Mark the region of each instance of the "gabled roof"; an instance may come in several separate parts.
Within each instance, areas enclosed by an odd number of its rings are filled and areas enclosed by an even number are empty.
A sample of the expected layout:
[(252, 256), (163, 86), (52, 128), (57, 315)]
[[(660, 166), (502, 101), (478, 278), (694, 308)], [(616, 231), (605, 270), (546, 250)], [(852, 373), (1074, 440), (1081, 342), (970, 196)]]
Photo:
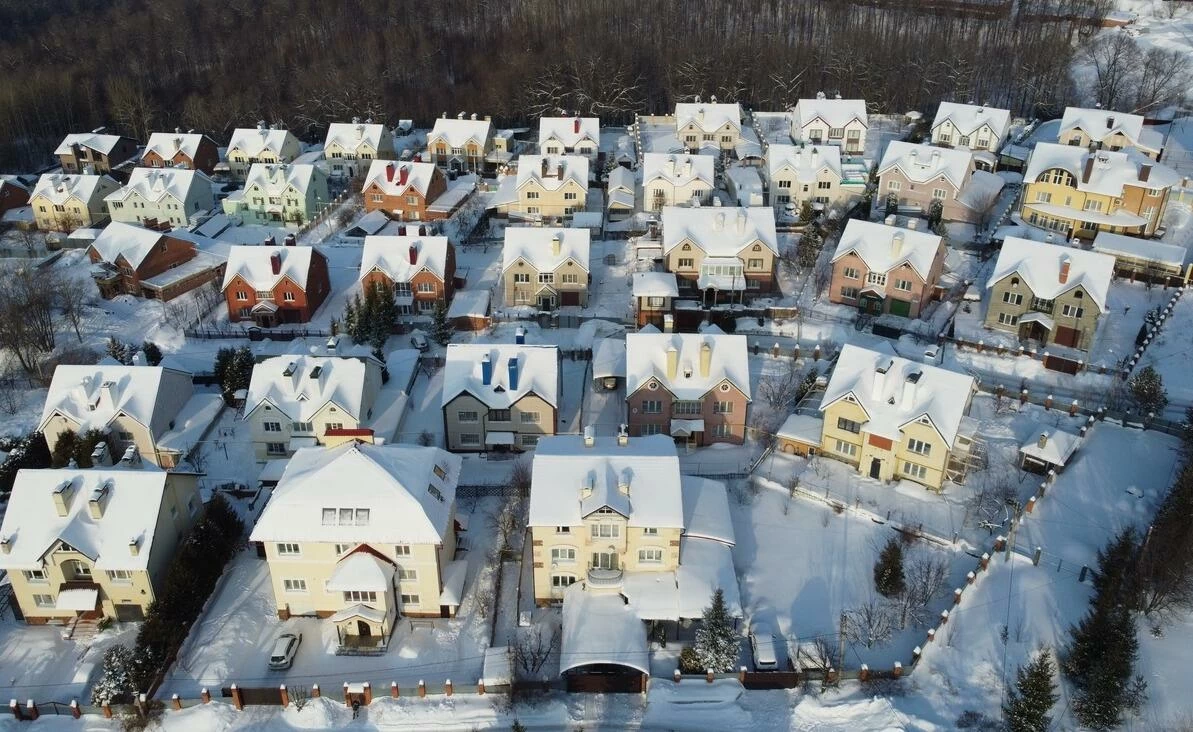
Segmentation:
[[(256, 290), (271, 290), (284, 278), (289, 278), (302, 288), (306, 288), (312, 262), (315, 257), (324, 257), (317, 248), (309, 246), (266, 246), (237, 245), (229, 247), (228, 261), (221, 289), (227, 288), (238, 275)], [(271, 261), (274, 254), (280, 258), (279, 273), (273, 273)]]
[(813, 181), (821, 171), (826, 169), (840, 177), (841, 173), (841, 162), (840, 147), (836, 145), (806, 145), (770, 144), (766, 154), (769, 178), (773, 179), (785, 170), (791, 170), (799, 181)]
[[(559, 352), (556, 346), (507, 344), (451, 344), (447, 346), (443, 378), (442, 406), (446, 405), (462, 393), (471, 394), (491, 408), (506, 408), (532, 392), (552, 406), (558, 406), (559, 372)], [(485, 383), (484, 374), (486, 357), (491, 369), (489, 384)], [(516, 385), (511, 377), (510, 361), (516, 361)]]
[(962, 135), (973, 135), (984, 125), (988, 125), (994, 134), (1003, 140), (1010, 123), (1010, 114), (1009, 110), (979, 105), (945, 102), (941, 102), (932, 125), (933, 130), (948, 120)]
[[(1108, 289), (1113, 277), (1114, 257), (1106, 254), (1009, 236), (1004, 241), (992, 274), (986, 285), (987, 290), (1009, 275), (1017, 274), (1035, 297), (1043, 299), (1053, 299), (1082, 285), (1100, 309), (1105, 313)], [(1069, 265), (1066, 281), (1061, 283), (1060, 273), (1066, 260)]]
[(267, 195), (280, 195), (290, 187), (304, 195), (316, 178), (326, 178), (326, 173), (313, 164), (291, 164), (253, 163), (246, 175), (244, 191), (256, 185), (260, 187)]
[(707, 155), (654, 153), (648, 152), (643, 155), (642, 169), (644, 186), (656, 180), (662, 180), (674, 186), (685, 186), (696, 180), (702, 181), (711, 189), (715, 183), (715, 159)]
[(600, 122), (598, 117), (542, 117), (540, 121), (539, 139), (540, 151), (542, 145), (552, 139), (559, 141), (566, 147), (574, 147), (578, 143), (585, 140), (589, 140), (595, 145), (599, 144), (599, 133)]
[(35, 186), (30, 197), (42, 196), (55, 204), (62, 204), (72, 198), (77, 198), (89, 204), (97, 193), (102, 193), (102, 189), (116, 189), (120, 184), (108, 175), (68, 174), (53, 173), (42, 175)]
[[(18, 471), (0, 532), (0, 537), (9, 538), (9, 553), (0, 553), (0, 567), (12, 570), (40, 568), (42, 557), (59, 542), (64, 542), (94, 562), (97, 570), (145, 570), (148, 565), (164, 493), (170, 473), (151, 469), (92, 468), (88, 469), (27, 469)], [(101, 519), (92, 518), (88, 504), (94, 491), (106, 486)], [(59, 516), (52, 495), (62, 484), (67, 484), (67, 516)], [(129, 548), (134, 539), (139, 547), (135, 556)]]
[(678, 287), (676, 275), (670, 272), (663, 272), (650, 271), (646, 272), (634, 272), (632, 280), (632, 297), (678, 297)]
[[(1180, 175), (1173, 169), (1147, 158), (1136, 150), (1128, 149), (1121, 151), (1099, 150), (1091, 152), (1082, 147), (1052, 143), (1038, 143), (1029, 158), (1024, 175), (1025, 182), (1034, 182), (1046, 171), (1057, 168), (1067, 171), (1076, 179), (1077, 190), (1118, 197), (1122, 197), (1124, 186), (1128, 185), (1146, 188), (1162, 188), (1177, 185), (1180, 181)], [(1084, 177), (1086, 161), (1092, 158), (1093, 162), (1088, 180)], [(1148, 173), (1146, 182), (1139, 180), (1145, 167)]]
[(886, 273), (907, 262), (926, 282), (934, 261), (941, 250), (942, 238), (932, 232), (915, 230), (850, 218), (841, 236), (832, 260), (834, 262), (851, 252), (863, 260), (870, 271)]
[(491, 121), (483, 119), (462, 119), (440, 118), (435, 121), (434, 129), (427, 135), (428, 145), (431, 141), (442, 139), (451, 147), (463, 147), (467, 142), (472, 141), (483, 147), (492, 134)]
[(619, 165), (609, 172), (607, 180), (607, 190), (611, 193), (619, 190), (627, 192), (632, 196), (635, 194), (635, 179), (634, 172), (623, 166)]
[(864, 127), (868, 127), (868, 117), (865, 100), (861, 99), (839, 99), (816, 98), (812, 99), (800, 99), (795, 106), (793, 116), (796, 127), (800, 130), (817, 119), (822, 120), (829, 128), (842, 128), (854, 120), (859, 121)]
[(399, 162), (387, 160), (374, 160), (371, 164), (361, 190), (377, 185), (387, 196), (402, 196), (409, 188), (417, 191), (425, 198), (437, 169), (433, 163), (425, 162)]
[(358, 422), (365, 421), (373, 404), (380, 379), (366, 379), (366, 369), (376, 368), (375, 364), (354, 358), (322, 357), (299, 355), (287, 355), (265, 359), (254, 366), (245, 402), (245, 415), (250, 414), (262, 404), (267, 403), (294, 421), (307, 422), (326, 405), (331, 403)]
[[(748, 366), (748, 348), (745, 336), (703, 333), (633, 333), (626, 336), (627, 360), (627, 377), (626, 394), (632, 394), (655, 380), (679, 400), (698, 400), (723, 381), (729, 381), (750, 398), (751, 390)], [(668, 375), (668, 351), (673, 348), (677, 351), (676, 377), (671, 380)], [(702, 373), (700, 366), (701, 352), (705, 344), (711, 347), (708, 374)]]
[(709, 131), (717, 130), (727, 124), (736, 129), (741, 130), (741, 109), (738, 103), (713, 103), (697, 102), (695, 103), (677, 103), (675, 111), (677, 129), (682, 129), (691, 124), (702, 130)]
[(1145, 127), (1143, 116), (1109, 110), (1090, 108), (1067, 107), (1062, 118), (1057, 139), (1063, 142), (1063, 136), (1074, 129), (1080, 129), (1092, 140), (1100, 142), (1120, 132), (1134, 145), (1152, 152), (1159, 152), (1163, 145), (1163, 135), (1157, 131)]
[[(211, 139), (200, 133), (183, 133), (176, 131), (172, 132), (156, 132), (151, 134), (142, 156), (151, 152), (155, 152), (162, 158), (166, 160), (172, 159), (180, 152), (186, 156), (193, 159), (204, 139)], [(211, 145), (215, 145), (213, 140)]]
[(736, 256), (743, 248), (758, 242), (778, 255), (778, 247), (774, 211), (772, 207), (664, 207), (661, 213), (663, 248), (665, 254), (686, 241), (690, 241), (710, 256)]
[(918, 183), (926, 183), (934, 181), (943, 176), (955, 187), (959, 189), (965, 185), (972, 166), (972, 152), (964, 148), (942, 148), (924, 144), (917, 144), (901, 141), (890, 141), (877, 172), (880, 176), (895, 168), (899, 169), (908, 180)]
[[(441, 544), (450, 533), (453, 508), (462, 459), (439, 448), (403, 445), (376, 445), (350, 442), (333, 448), (315, 447), (300, 449), (293, 455), (251, 535), (251, 541), (323, 542), (397, 544)], [(352, 523), (340, 522), (339, 509), (353, 509)], [(336, 509), (335, 519), (325, 519), (325, 509)], [(367, 518), (358, 519), (359, 509), (368, 510)]]
[(175, 414), (166, 414), (165, 399), (158, 399), (166, 373), (170, 372), (183, 376), (189, 386), (190, 373), (166, 366), (128, 366), (117, 364), (59, 365), (55, 369), (42, 411), (38, 429), (44, 429), (47, 419), (59, 413), (78, 423), (80, 431), (106, 427), (117, 414), (122, 413), (146, 426), (155, 437), (167, 429)]
[(71, 154), (74, 145), (91, 149), (105, 155), (110, 154), (123, 137), (118, 135), (101, 134), (92, 132), (90, 133), (73, 133), (67, 135), (55, 150), (54, 155)]
[(114, 264), (121, 255), (133, 269), (137, 268), (152, 250), (164, 237), (163, 233), (127, 223), (113, 222), (94, 239), (91, 246), (100, 256), (102, 261)]
[(953, 446), (974, 386), (973, 377), (852, 345), (845, 345), (841, 351), (820, 406), (822, 412), (830, 405), (849, 395), (858, 403), (869, 417), (862, 427), (866, 432), (897, 441), (901, 440), (901, 427), (926, 416), (948, 445)]
[(152, 168), (138, 167), (133, 170), (126, 185), (105, 197), (105, 201), (126, 201), (134, 192), (147, 201), (160, 202), (169, 196), (184, 203), (195, 185), (201, 186), (200, 192), (205, 192), (210, 197), (212, 181), (206, 174), (198, 170), (177, 168)]
[(263, 123), (254, 128), (237, 128), (233, 132), (228, 145), (228, 150), (239, 150), (250, 157), (254, 157), (266, 150), (280, 156), (288, 141), (297, 144), (297, 140), (288, 130), (266, 127)]
[(1146, 239), (1103, 231), (1099, 231), (1095, 237), (1092, 247), (1094, 251), (1111, 255), (1123, 256), (1156, 262), (1175, 267), (1181, 267), (1188, 258), (1188, 252), (1185, 247), (1156, 240)]
[[(1056, 427), (1040, 424), (1031, 435), (1031, 439), (1019, 448), (1019, 452), (1056, 466), (1064, 466), (1083, 441), (1078, 435), (1062, 430)], [(1042, 439), (1044, 444), (1039, 444)]]
[[(589, 271), (590, 241), (590, 231), (586, 228), (511, 227), (505, 229), (502, 259), (502, 272), (512, 266), (521, 258), (540, 272), (552, 271), (571, 258), (585, 271)], [(558, 239), (558, 252), (554, 249)]]
[(369, 121), (363, 122), (355, 121), (346, 123), (330, 123), (325, 140), (325, 149), (333, 144), (347, 150), (355, 150), (363, 145), (367, 145), (375, 151), (380, 148), (387, 131), (384, 125)]
[(574, 182), (587, 191), (589, 178), (589, 159), (581, 155), (564, 155), (554, 156), (532, 155), (521, 155), (518, 160), (516, 186), (519, 190), (528, 183), (536, 183), (549, 191), (561, 189), (569, 182)]
[[(360, 272), (361, 280), (374, 269), (378, 269), (395, 282), (409, 282), (414, 275), (425, 269), (442, 281), (445, 277), (446, 265), (450, 245), (446, 236), (416, 236), (370, 235), (365, 237)], [(411, 264), (410, 255), (413, 250), (415, 261)]]

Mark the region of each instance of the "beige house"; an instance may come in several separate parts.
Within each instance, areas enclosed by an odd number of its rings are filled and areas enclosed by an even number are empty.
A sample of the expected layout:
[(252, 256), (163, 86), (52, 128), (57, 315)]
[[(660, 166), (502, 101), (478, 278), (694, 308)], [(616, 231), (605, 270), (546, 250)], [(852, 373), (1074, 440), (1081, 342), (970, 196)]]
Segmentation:
[(714, 96), (711, 102), (677, 103), (675, 111), (677, 137), (684, 148), (691, 152), (696, 152), (703, 148), (712, 148), (722, 150), (734, 150), (742, 139), (741, 116), (741, 106), (736, 103), (717, 103)]
[(53, 173), (41, 175), (29, 198), (29, 202), (37, 228), (43, 231), (60, 231), (67, 232), (104, 223), (109, 218), (104, 198), (120, 188), (120, 184), (108, 175), (68, 174)]
[(314, 616), (330, 621), (336, 629), (336, 654), (383, 655), (401, 617), (454, 617), (462, 597), (467, 563), (455, 560), (458, 527), (455, 518), (455, 497), (462, 459), (438, 448), (349, 442), (339, 446), (301, 449), (290, 459), (250, 537), (263, 546), (279, 618)]
[(447, 449), (455, 452), (497, 450), (523, 450), (534, 447), (541, 437), (555, 434), (557, 424), (560, 388), (559, 349), (554, 346), (515, 344), (450, 344), (447, 348), (443, 378), (442, 407)]
[(992, 209), (1004, 184), (1003, 179), (993, 173), (977, 169), (973, 151), (962, 148), (951, 149), (891, 140), (878, 167), (878, 188), (874, 197), (874, 206), (880, 209), (892, 200), (896, 202), (899, 211), (928, 216), (936, 203), (940, 205), (942, 221), (977, 223)]
[(589, 159), (580, 155), (551, 156), (523, 155), (519, 157), (516, 181), (517, 201), (510, 208), (510, 213), (529, 220), (538, 221), (558, 218), (563, 219), (570, 218), (575, 212), (584, 210), (589, 182)]
[(243, 219), (245, 223), (300, 226), (313, 220), (330, 204), (327, 174), (317, 166), (309, 164), (278, 164), (254, 163), (245, 177), (245, 187), (229, 195), (222, 203), (225, 214)]
[(100, 468), (86, 469), (26, 469), (18, 472), (0, 531), (0, 568), (7, 571), (16, 603), (27, 624), (66, 624), (72, 636), (79, 624), (92, 625), (102, 617), (125, 622), (142, 620), (160, 590), (176, 548), (202, 515), (203, 507), (194, 473), (142, 469)]
[(539, 141), (539, 153), (548, 156), (557, 156), (574, 154), (586, 157), (594, 166), (598, 156), (600, 129), (600, 118), (592, 117), (585, 118), (577, 117), (544, 117), (540, 119)]
[(823, 416), (821, 454), (853, 465), (861, 475), (878, 481), (907, 480), (940, 491), (946, 481), (957, 477), (967, 459), (975, 426), (966, 418), (976, 385), (970, 376), (847, 344), (841, 351), (819, 408)]
[(959, 147), (996, 154), (1006, 140), (1010, 127), (1010, 114), (1009, 110), (977, 105), (948, 102), (941, 102), (931, 127), (931, 140), (933, 144), (949, 147)]
[(450, 119), (445, 116), (436, 120), (435, 125), (427, 137), (427, 148), (432, 161), (441, 168), (459, 171), (479, 172), (484, 169), (487, 157), (494, 152), (494, 131), (489, 117), (478, 119), (474, 113), (469, 120), (461, 112), (456, 119)]
[(865, 176), (846, 177), (843, 172), (840, 147), (833, 145), (802, 145), (770, 144), (766, 154), (766, 167), (771, 206), (779, 213), (797, 214), (805, 202), (809, 202), (817, 209), (824, 210), (851, 206), (865, 193)]
[(382, 159), (392, 159), (394, 155), (394, 140), (392, 132), (382, 124), (373, 123), (371, 119), (363, 122), (358, 118), (353, 118), (352, 123), (330, 123), (324, 146), (324, 156), (328, 164), (330, 176), (352, 178), (369, 170), (373, 160)]
[(924, 306), (935, 298), (937, 285), (944, 266), (945, 246), (941, 237), (932, 232), (886, 225), (857, 219), (850, 219), (841, 235), (832, 259), (833, 270), (829, 295), (830, 302), (856, 306), (864, 312), (876, 315), (887, 313), (910, 318), (918, 318)]
[(1164, 147), (1164, 134), (1153, 127), (1146, 126), (1144, 116), (1102, 109), (1066, 107), (1057, 136), (1057, 143), (1089, 149), (1117, 151), (1132, 148), (1153, 160), (1159, 160)]
[(105, 202), (112, 221), (164, 228), (185, 227), (201, 212), (207, 212), (214, 207), (212, 180), (202, 171), (178, 168), (141, 168), (133, 169), (126, 185), (105, 197)]
[(1034, 340), (1046, 346), (1055, 345), (1084, 350), (1091, 349), (1099, 319), (1107, 310), (1107, 298), (1116, 260), (1112, 255), (1007, 236), (1001, 249), (992, 274), (985, 287), (988, 292), (985, 327), (1015, 334), (1020, 340)]
[(726, 302), (740, 302), (748, 296), (755, 296), (776, 290), (775, 271), (779, 252), (774, 210), (767, 206), (742, 208), (716, 207), (665, 207), (661, 213), (663, 258), (666, 270), (676, 275), (680, 289), (690, 295), (699, 295), (708, 305)]
[(293, 162), (301, 153), (301, 145), (298, 139), (287, 130), (273, 128), (262, 121), (254, 128), (238, 128), (233, 132), (226, 151), (226, 160), (232, 176), (243, 180), (255, 163), (275, 164), (285, 164)]
[(862, 155), (865, 151), (868, 117), (865, 100), (855, 99), (827, 98), (825, 94), (819, 92), (815, 99), (799, 99), (793, 110), (791, 136), (792, 140), (815, 145), (827, 144), (838, 146), (844, 154), (852, 156)]
[(643, 205), (648, 210), (657, 212), (668, 206), (692, 206), (710, 203), (715, 185), (715, 160), (712, 156), (695, 154), (678, 155), (648, 152), (643, 155), (642, 169), (643, 175), (642, 181), (644, 200)]
[(376, 399), (381, 387), (382, 364), (373, 357), (352, 358), (289, 355), (268, 358), (255, 365), (245, 400), (244, 419), (248, 421), (255, 454), (258, 460), (288, 456), (299, 449), (325, 443), (328, 431), (368, 427), (372, 420)]
[(504, 285), (504, 301), (506, 306), (529, 306), (544, 310), (552, 310), (559, 306), (588, 306), (590, 235), (589, 229), (568, 228), (506, 227), (502, 259), (502, 277)]

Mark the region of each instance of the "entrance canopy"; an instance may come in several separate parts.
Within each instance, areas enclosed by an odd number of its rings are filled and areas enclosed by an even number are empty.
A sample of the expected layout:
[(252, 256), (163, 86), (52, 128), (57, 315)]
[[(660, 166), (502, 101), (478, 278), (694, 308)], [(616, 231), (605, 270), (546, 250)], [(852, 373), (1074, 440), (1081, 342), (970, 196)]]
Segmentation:
[(1055, 326), (1054, 320), (1050, 317), (1042, 313), (1036, 312), (1031, 312), (1019, 317), (1019, 325), (1030, 323), (1038, 323), (1048, 330), (1054, 330)]
[(367, 605), (357, 603), (344, 608), (330, 616), (330, 620), (334, 623), (338, 623), (347, 620), (359, 618), (379, 624), (384, 622), (386, 613), (382, 610), (376, 609)]
[(514, 432), (486, 432), (485, 444), (488, 446), (496, 446), (507, 445), (512, 446), (514, 443)]
[(674, 437), (689, 437), (695, 434), (704, 432), (705, 426), (703, 419), (672, 419), (670, 433)]
[(54, 609), (78, 612), (94, 611), (97, 605), (98, 593), (96, 589), (69, 589), (60, 591)]

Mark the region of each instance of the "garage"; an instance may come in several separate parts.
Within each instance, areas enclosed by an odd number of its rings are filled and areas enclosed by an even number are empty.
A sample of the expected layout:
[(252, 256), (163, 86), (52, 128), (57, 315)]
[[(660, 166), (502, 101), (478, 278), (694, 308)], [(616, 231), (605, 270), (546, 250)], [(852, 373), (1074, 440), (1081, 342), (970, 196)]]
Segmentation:
[(1055, 343), (1059, 345), (1076, 348), (1080, 348), (1081, 332), (1079, 329), (1062, 326), (1056, 327)]
[(562, 306), (577, 306), (581, 305), (581, 293), (577, 291), (560, 291), (560, 301)]
[(139, 622), (145, 619), (143, 608), (139, 605), (133, 604), (115, 604), (114, 607), (117, 622)]
[(889, 310), (890, 314), (906, 317), (910, 317), (911, 304), (910, 301), (904, 301), (897, 299), (889, 299)]

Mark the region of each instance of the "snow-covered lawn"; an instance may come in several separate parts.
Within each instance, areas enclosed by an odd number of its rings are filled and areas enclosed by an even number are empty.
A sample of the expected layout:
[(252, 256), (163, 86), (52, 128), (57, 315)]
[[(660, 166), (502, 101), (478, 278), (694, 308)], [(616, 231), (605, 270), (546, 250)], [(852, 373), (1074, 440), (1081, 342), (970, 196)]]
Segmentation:
[(1183, 419), (1185, 408), (1193, 403), (1193, 370), (1188, 367), (1193, 354), (1193, 303), (1193, 298), (1187, 294), (1178, 300), (1169, 319), (1164, 324), (1160, 334), (1148, 347), (1144, 354), (1141, 364), (1154, 366), (1161, 376), (1170, 400), (1167, 417)]
[(15, 619), (6, 608), (0, 616), (0, 697), (20, 699), (22, 704), (28, 699), (66, 703), (76, 698), (81, 704), (90, 704), (89, 689), (91, 684), (101, 673), (104, 650), (117, 643), (133, 644), (138, 624), (116, 624), (89, 640), (62, 640), (62, 626), (28, 625)]

